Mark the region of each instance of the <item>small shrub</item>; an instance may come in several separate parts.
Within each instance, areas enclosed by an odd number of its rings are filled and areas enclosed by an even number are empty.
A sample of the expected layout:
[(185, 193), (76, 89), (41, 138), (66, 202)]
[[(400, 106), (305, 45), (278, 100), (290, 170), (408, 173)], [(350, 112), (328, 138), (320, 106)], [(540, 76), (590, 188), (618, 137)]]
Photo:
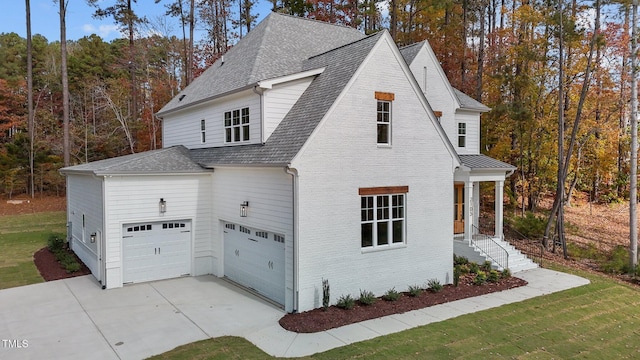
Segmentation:
[(631, 269), (629, 263), (629, 254), (628, 249), (624, 246), (618, 244), (611, 252), (608, 258), (601, 266), (602, 271), (607, 272), (605, 273), (620, 274), (629, 273)]
[(499, 281), (501, 277), (501, 274), (496, 270), (492, 270), (494, 269), (490, 270), (487, 277), (487, 281), (493, 283), (495, 283)]
[(504, 279), (509, 278), (511, 277), (511, 273), (509, 269), (508, 268), (504, 268), (501, 273), (501, 277)]
[(462, 266), (461, 265), (457, 265), (454, 267), (453, 276), (453, 285), (456, 287), (458, 287), (461, 274), (462, 270)]
[(436, 293), (443, 289), (443, 285), (436, 279), (430, 279), (427, 284), (427, 286), (428, 290), (434, 293)]
[(346, 296), (344, 295), (340, 296), (337, 301), (336, 306), (340, 308), (348, 310), (353, 308), (355, 304), (355, 299), (348, 294)]
[(486, 283), (487, 279), (486, 273), (483, 271), (478, 271), (473, 281), (474, 285), (482, 285)]
[(75, 262), (67, 264), (64, 266), (67, 273), (73, 273), (81, 270), (81, 266), (78, 262), (74, 261)]
[(458, 265), (457, 267), (459, 270), (461, 275), (465, 275), (470, 273), (470, 264), (461, 264), (463, 265)]
[(330, 290), (329, 281), (326, 279), (322, 279), (323, 297), (323, 308), (326, 312), (330, 304)]
[(382, 297), (383, 299), (387, 301), (396, 301), (400, 298), (401, 294), (393, 288), (390, 288)]
[(377, 299), (374, 294), (370, 291), (365, 290), (361, 290), (360, 292), (360, 296), (358, 300), (361, 304), (366, 305), (370, 305), (374, 304), (377, 300)]
[(465, 265), (469, 263), (469, 259), (463, 256), (458, 256), (454, 254), (454, 265)]
[(514, 229), (523, 235), (528, 238), (541, 238), (544, 234), (545, 229), (546, 225), (546, 221), (543, 217), (534, 215), (532, 212), (527, 212), (524, 217), (515, 217), (510, 219), (510, 222)]
[(63, 235), (54, 233), (55, 234), (50, 234), (48, 238), (48, 248), (51, 252), (55, 254), (61, 251), (64, 251), (65, 245), (65, 239)]
[(485, 260), (481, 267), (482, 270), (486, 272), (488, 272), (492, 270), (492, 262), (488, 260), (486, 262)]
[(469, 272), (473, 274), (477, 274), (480, 270), (480, 268), (478, 264), (474, 262), (470, 262), (472, 263), (469, 263)]
[(420, 286), (416, 285), (410, 285), (408, 289), (408, 294), (413, 297), (417, 297), (421, 295), (423, 290), (422, 289)]

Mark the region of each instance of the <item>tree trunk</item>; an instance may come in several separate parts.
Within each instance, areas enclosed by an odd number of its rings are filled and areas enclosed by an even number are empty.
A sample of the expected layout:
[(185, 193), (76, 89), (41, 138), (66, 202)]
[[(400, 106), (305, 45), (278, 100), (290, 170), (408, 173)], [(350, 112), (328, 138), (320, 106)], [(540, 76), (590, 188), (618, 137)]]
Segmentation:
[(638, 0), (633, 0), (632, 11), (631, 61), (632, 76), (631, 91), (631, 109), (632, 113), (631, 120), (631, 145), (630, 168), (630, 198), (629, 202), (630, 224), (630, 262), (631, 272), (636, 269), (638, 260), (637, 245), (638, 234), (637, 227), (637, 183), (638, 139), (637, 135), (638, 129), (638, 93), (637, 88), (638, 84), (637, 53), (637, 20)]
[(70, 165), (70, 145), (69, 122), (69, 87), (68, 80), (67, 57), (66, 25), (66, 9), (68, 0), (59, 0), (60, 6), (60, 30), (61, 52), (61, 69), (63, 101), (63, 141), (64, 165), (65, 167)]
[(32, 43), (31, 27), (30, 4), (30, 0), (25, 0), (26, 14), (27, 50), (27, 86), (28, 108), (28, 129), (30, 142), (29, 157), (30, 175), (29, 179), (30, 185), (29, 189), (31, 197), (34, 198), (35, 194), (34, 181), (34, 161), (35, 123), (33, 103), (33, 69), (32, 52), (33, 48)]

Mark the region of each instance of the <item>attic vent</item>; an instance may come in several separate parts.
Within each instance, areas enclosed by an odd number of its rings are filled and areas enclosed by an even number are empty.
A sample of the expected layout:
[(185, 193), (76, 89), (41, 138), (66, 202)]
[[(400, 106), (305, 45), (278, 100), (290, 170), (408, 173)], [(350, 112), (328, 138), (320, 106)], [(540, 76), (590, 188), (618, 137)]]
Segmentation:
[(179, 97), (179, 101), (182, 101), (185, 97), (187, 95), (184, 94)]

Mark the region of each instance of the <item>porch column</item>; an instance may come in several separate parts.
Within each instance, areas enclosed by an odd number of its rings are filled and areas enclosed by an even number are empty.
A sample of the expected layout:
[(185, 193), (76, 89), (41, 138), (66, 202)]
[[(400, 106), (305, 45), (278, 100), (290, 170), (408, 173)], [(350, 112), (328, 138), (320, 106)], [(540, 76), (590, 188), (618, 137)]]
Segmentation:
[(474, 212), (473, 191), (473, 182), (466, 180), (465, 185), (464, 198), (465, 210), (464, 235), (466, 240), (471, 244), (471, 240), (473, 233)]
[(480, 182), (473, 182), (473, 210), (474, 208), (473, 215), (473, 225), (477, 228), (479, 229), (479, 225), (480, 203)]
[(504, 181), (496, 181), (495, 184), (495, 213), (494, 211), (495, 217), (495, 237), (501, 239), (503, 234), (503, 201)]

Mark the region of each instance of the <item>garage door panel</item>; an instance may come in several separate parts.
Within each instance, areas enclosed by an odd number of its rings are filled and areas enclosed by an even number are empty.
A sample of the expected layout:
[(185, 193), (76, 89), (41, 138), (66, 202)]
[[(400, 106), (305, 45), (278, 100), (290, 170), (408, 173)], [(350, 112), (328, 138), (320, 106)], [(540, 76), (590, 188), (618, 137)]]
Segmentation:
[[(270, 232), (229, 223), (224, 223), (224, 265), (226, 277), (267, 297), (283, 305), (285, 291), (284, 280), (285, 276), (284, 267), (284, 237)], [(281, 241), (274, 241), (277, 237)]]
[(191, 236), (190, 232), (191, 224), (187, 219), (183, 221), (157, 222), (140, 224), (129, 224), (123, 226), (123, 283), (139, 282), (171, 278), (189, 274), (191, 265)]

